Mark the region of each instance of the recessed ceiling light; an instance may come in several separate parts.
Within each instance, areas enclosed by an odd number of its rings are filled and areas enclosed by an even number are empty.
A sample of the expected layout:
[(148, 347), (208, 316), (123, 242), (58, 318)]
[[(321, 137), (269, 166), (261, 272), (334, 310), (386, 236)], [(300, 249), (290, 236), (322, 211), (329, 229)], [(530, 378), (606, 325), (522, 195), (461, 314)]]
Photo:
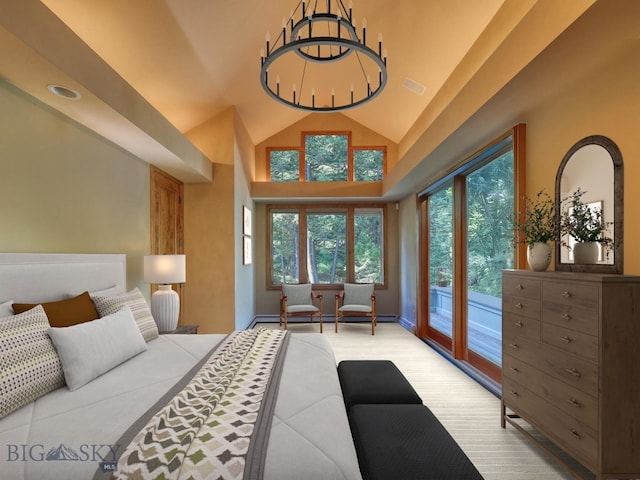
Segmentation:
[(424, 93), (426, 87), (415, 81), (409, 78), (405, 78), (403, 84), (404, 87), (416, 94), (420, 96)]
[(48, 88), (52, 93), (60, 97), (71, 100), (78, 100), (81, 98), (81, 94), (74, 90), (64, 86), (53, 84), (49, 84)]

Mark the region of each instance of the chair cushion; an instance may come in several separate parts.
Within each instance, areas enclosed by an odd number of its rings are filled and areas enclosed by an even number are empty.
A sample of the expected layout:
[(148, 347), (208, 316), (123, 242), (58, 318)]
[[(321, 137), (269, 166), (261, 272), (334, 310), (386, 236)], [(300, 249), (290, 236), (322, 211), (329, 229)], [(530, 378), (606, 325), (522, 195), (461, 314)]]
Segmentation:
[(300, 313), (315, 312), (319, 312), (318, 308), (312, 305), (295, 305), (291, 306), (288, 306), (286, 310), (287, 310), (287, 313)]
[(338, 366), (338, 374), (347, 410), (356, 404), (377, 404), (381, 403), (392, 404), (422, 404), (421, 399), (409, 382), (393, 362), (386, 360), (342, 360)]
[(312, 304), (311, 298), (312, 286), (311, 284), (282, 284), (282, 292), (287, 298), (287, 306), (300, 305), (305, 305), (307, 306)]
[(338, 309), (338, 311), (343, 312), (355, 312), (368, 313), (372, 312), (372, 308), (370, 306), (364, 305), (344, 305)]
[(354, 405), (349, 412), (349, 420), (363, 480), (482, 480), (482, 476), (446, 429), (426, 406), (413, 404), (397, 404), (393, 405)]
[(344, 304), (355, 305), (371, 305), (371, 297), (374, 292), (375, 284), (358, 284), (344, 283)]

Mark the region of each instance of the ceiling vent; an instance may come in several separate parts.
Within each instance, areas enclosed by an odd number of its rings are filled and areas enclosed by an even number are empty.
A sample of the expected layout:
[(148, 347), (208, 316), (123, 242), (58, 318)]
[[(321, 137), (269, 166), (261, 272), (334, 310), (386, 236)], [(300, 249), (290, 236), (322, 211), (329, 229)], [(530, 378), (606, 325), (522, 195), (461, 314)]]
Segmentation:
[(422, 96), (424, 92), (426, 87), (415, 81), (409, 78), (405, 78), (403, 84), (404, 87), (419, 96)]

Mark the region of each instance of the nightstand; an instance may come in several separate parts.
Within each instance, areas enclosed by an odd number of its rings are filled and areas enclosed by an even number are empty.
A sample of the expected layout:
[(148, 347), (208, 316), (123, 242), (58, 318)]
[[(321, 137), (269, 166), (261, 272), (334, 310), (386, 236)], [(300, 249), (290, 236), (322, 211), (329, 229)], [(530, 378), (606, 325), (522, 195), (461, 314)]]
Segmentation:
[(174, 330), (170, 331), (160, 332), (162, 334), (197, 334), (198, 329), (200, 325), (180, 325)]

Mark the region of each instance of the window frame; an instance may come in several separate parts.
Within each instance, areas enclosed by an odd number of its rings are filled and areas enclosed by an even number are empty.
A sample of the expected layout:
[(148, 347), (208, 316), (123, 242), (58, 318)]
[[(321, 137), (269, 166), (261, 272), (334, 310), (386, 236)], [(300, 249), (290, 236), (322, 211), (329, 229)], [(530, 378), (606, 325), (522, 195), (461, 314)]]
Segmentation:
[[(303, 204), (266, 204), (266, 276), (267, 290), (281, 290), (281, 283), (273, 283), (272, 250), (272, 213), (297, 213), (299, 217), (298, 225), (299, 231), (298, 239), (299, 261), (298, 269), (299, 273), (299, 283), (308, 283), (309, 277), (306, 259), (307, 255), (307, 214), (338, 213), (346, 213), (347, 219), (346, 231), (347, 237), (347, 245), (346, 264), (347, 268), (346, 283), (355, 283), (355, 214), (357, 210), (366, 209), (380, 209), (382, 216), (382, 267), (383, 282), (374, 284), (377, 289), (387, 289), (388, 255), (387, 249), (388, 241), (388, 217), (387, 213), (388, 205), (384, 203), (358, 203), (348, 204), (322, 203), (307, 203)], [(334, 290), (344, 283), (327, 284), (323, 283), (319, 284), (314, 283), (312, 288), (320, 290)]]
[[(338, 130), (314, 131), (301, 131), (300, 142), (298, 146), (281, 146), (283, 147), (269, 146), (266, 147), (266, 175), (269, 182), (273, 182), (271, 175), (271, 151), (289, 151), (294, 150), (299, 152), (299, 177), (298, 182), (311, 182), (306, 177), (306, 136), (321, 136), (342, 135), (347, 137), (347, 182), (354, 182), (355, 175), (354, 158), (354, 151), (358, 150), (370, 150), (381, 151), (383, 156), (382, 163), (382, 178), (385, 179), (387, 172), (387, 145), (353, 145), (352, 138), (352, 131), (346, 130)], [(338, 183), (339, 181), (334, 182), (328, 181), (322, 183)], [(285, 182), (274, 182), (275, 183), (287, 183)]]
[[(467, 203), (466, 190), (466, 177), (493, 160), (491, 150), (512, 136), (511, 145), (514, 157), (514, 213), (521, 211), (525, 188), (525, 173), (526, 157), (525, 148), (526, 128), (525, 124), (519, 124), (456, 165), (437, 180), (420, 191), (416, 196), (419, 214), (419, 267), (421, 271), (417, 305), (418, 309), (416, 331), (419, 337), (435, 343), (449, 353), (455, 361), (464, 361), (497, 382), (501, 382), (501, 368), (468, 348), (467, 335), (467, 284), (466, 207)], [(454, 221), (454, 251), (453, 290), (454, 299), (453, 308), (453, 338), (449, 339), (432, 328), (429, 324), (430, 299), (428, 294), (429, 284), (429, 250), (427, 245), (429, 236), (427, 198), (449, 181), (453, 181)], [(523, 268), (526, 257), (526, 245), (519, 245), (514, 250), (514, 268)]]

